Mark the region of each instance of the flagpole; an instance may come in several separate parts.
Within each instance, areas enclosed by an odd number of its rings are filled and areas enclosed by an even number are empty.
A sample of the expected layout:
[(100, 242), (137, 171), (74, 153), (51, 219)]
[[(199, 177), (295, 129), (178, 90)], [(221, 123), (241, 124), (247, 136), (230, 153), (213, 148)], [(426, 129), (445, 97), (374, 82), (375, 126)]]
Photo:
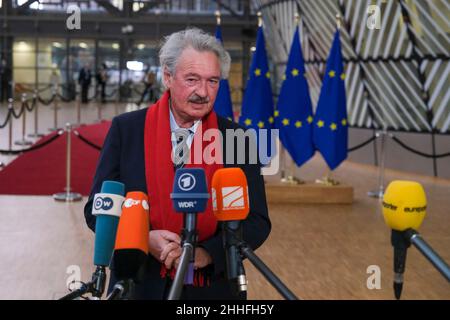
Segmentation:
[[(321, 179), (317, 179), (315, 182), (319, 184), (323, 184), (329, 186), (335, 186), (340, 184), (340, 182), (332, 178), (332, 170), (328, 170), (326, 176)], [(337, 30), (340, 31), (342, 22), (341, 17), (341, 16), (338, 12), (336, 15), (336, 20)]]
[(338, 13), (337, 12), (336, 17), (337, 29), (339, 30), (341, 29), (342, 19), (340, 14)]
[(259, 11), (257, 12), (258, 22), (258, 27), (262, 27), (262, 15), (261, 11)]
[[(287, 149), (283, 147), (283, 152), (280, 154), (283, 156), (282, 163), (284, 164), (284, 168), (282, 171), (282, 177), (281, 182), (284, 183), (295, 185), (304, 184), (305, 182), (299, 178), (295, 177), (295, 163), (292, 158), (289, 164), (288, 162), (289, 158), (289, 155)], [(295, 25), (297, 26), (299, 24), (300, 20), (300, 16), (298, 12), (295, 12), (294, 17)], [(287, 171), (287, 175), (286, 177), (286, 173)]]
[(221, 14), (219, 10), (216, 10), (215, 13), (216, 18), (216, 22), (217, 26), (220, 26), (221, 24)]

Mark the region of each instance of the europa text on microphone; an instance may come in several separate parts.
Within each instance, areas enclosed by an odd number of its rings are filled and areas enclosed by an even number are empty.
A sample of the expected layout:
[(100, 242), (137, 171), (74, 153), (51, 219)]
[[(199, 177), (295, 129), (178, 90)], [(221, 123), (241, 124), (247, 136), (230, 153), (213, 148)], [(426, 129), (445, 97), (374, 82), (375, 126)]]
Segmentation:
[(168, 300), (177, 300), (180, 298), (184, 284), (192, 284), (194, 272), (194, 258), (195, 248), (197, 241), (197, 232), (196, 228), (197, 222), (197, 214), (205, 211), (209, 195), (207, 187), (206, 177), (204, 169), (198, 168), (183, 168), (177, 170), (175, 174), (173, 189), (173, 193), (171, 193), (171, 197), (175, 211), (184, 214), (184, 226), (181, 232), (182, 248), (182, 253), (177, 271), (168, 296)]
[(122, 214), (118, 226), (113, 258), (113, 265), (112, 272), (119, 281), (115, 284), (114, 288), (108, 299), (112, 300), (132, 297), (132, 289), (134, 282), (139, 281), (139, 275), (148, 258), (149, 246), (149, 207), (147, 195), (139, 191), (127, 192), (126, 198), (123, 204)]
[(97, 267), (92, 277), (91, 282), (82, 285), (80, 289), (74, 291), (60, 299), (69, 300), (77, 298), (87, 293), (92, 293), (93, 297), (100, 299), (105, 289), (106, 275), (105, 267), (109, 266), (111, 261), (118, 224), (122, 209), (121, 208), (124, 199), (125, 187), (122, 183), (114, 181), (104, 181), (102, 185), (101, 192), (96, 194), (94, 198), (93, 205), (92, 214), (96, 216), (95, 236), (94, 257), (94, 263)]
[(246, 257), (263, 275), (275, 288), (283, 297), (289, 300), (299, 300), (264, 263), (242, 239), (242, 231), (240, 228), (240, 221), (245, 220), (250, 211), (249, 203), (247, 179), (242, 169), (238, 168), (224, 168), (216, 171), (212, 179), (212, 194), (213, 210), (215, 215), (218, 220), (223, 222), (223, 239), (226, 252), (228, 278), (237, 284), (238, 291), (242, 292), (247, 289), (247, 283), (241, 257), (242, 256)]
[(394, 279), (393, 286), (396, 299), (400, 299), (403, 286), (403, 274), (405, 270), (407, 248), (412, 244), (437, 268), (446, 279), (450, 282), (450, 268), (442, 258), (424, 241), (416, 230), (420, 227), (426, 214), (427, 202), (425, 192), (423, 188), (419, 183), (411, 181), (394, 181), (389, 184), (384, 195), (383, 202), (383, 213), (386, 224), (392, 229), (391, 242), (394, 248)]

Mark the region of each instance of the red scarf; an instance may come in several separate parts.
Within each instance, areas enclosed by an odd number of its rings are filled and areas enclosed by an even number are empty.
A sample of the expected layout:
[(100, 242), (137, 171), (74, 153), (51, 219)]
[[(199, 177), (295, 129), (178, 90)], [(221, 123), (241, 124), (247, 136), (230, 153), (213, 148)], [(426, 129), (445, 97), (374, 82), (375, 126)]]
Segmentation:
[[(183, 214), (175, 212), (170, 197), (173, 188), (174, 172), (174, 165), (172, 161), (172, 151), (171, 132), (169, 116), (169, 99), (170, 95), (167, 90), (162, 97), (153, 105), (149, 107), (146, 116), (144, 135), (145, 170), (148, 195), (150, 206), (150, 225), (152, 230), (167, 230), (179, 234), (183, 226)], [(217, 222), (212, 210), (212, 203), (210, 198), (205, 212), (199, 214), (197, 220), (197, 226), (199, 242), (203, 241), (213, 236), (216, 230)], [(212, 111), (203, 118), (201, 124), (196, 130), (191, 148), (191, 159), (194, 159), (194, 152), (197, 146), (202, 146), (202, 155), (204, 149), (211, 142), (203, 141), (203, 134), (207, 129), (218, 128), (216, 112)], [(208, 189), (209, 191), (211, 185), (212, 177), (215, 171), (223, 167), (223, 164), (205, 164), (202, 160), (200, 164), (186, 164), (184, 168), (191, 168), (196, 167), (204, 169), (206, 174)], [(167, 271), (162, 263), (161, 275), (165, 276)], [(171, 269), (172, 279), (175, 270)], [(203, 284), (203, 279), (200, 279), (199, 284)], [(198, 275), (193, 278), (197, 279)]]

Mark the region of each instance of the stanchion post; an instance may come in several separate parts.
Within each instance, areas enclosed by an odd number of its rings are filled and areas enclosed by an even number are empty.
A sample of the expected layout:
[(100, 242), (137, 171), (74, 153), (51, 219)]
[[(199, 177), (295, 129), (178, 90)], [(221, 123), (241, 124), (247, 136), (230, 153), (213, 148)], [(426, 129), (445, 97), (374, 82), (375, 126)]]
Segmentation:
[(77, 92), (75, 92), (76, 95), (75, 100), (77, 104), (77, 124), (79, 127), (82, 123), (81, 122), (81, 91), (78, 92), (78, 98), (77, 96)]
[(21, 97), (22, 108), (23, 107), (24, 108), (22, 114), (22, 139), (15, 142), (15, 145), (25, 146), (32, 145), (32, 142), (28, 140), (26, 140), (26, 118), (27, 110), (25, 105), (26, 99), (26, 95), (24, 92)]
[[(11, 116), (9, 126), (9, 132), (8, 145), (8, 149), (11, 150), (12, 150), (12, 144), (13, 126), (13, 118), (15, 118)], [(14, 99), (10, 98), (8, 100), (8, 112), (12, 113), (13, 111), (13, 100)]]
[(79, 201), (83, 198), (81, 194), (72, 192), (71, 187), (71, 138), (72, 128), (70, 123), (66, 123), (66, 127), (65, 129), (67, 137), (66, 150), (66, 189), (65, 187), (66, 192), (58, 193), (53, 195), (53, 198), (58, 201), (72, 202), (73, 201)]
[(54, 111), (54, 123), (53, 128), (50, 128), (49, 131), (55, 131), (59, 130), (57, 123), (58, 109), (57, 98), (56, 93), (57, 95), (56, 89), (54, 86), (52, 93), (53, 91), (53, 96), (51, 97), (55, 100), (53, 100), (54, 106), (53, 105)]
[(115, 107), (115, 116), (118, 116), (119, 112), (120, 95), (120, 83), (118, 86), (116, 98)]
[(96, 99), (97, 107), (97, 118), (96, 122), (100, 123), (102, 120), (102, 107), (101, 103), (98, 102), (98, 99)]
[(39, 133), (38, 130), (38, 113), (39, 107), (38, 94), (38, 90), (36, 89), (34, 90), (33, 99), (36, 103), (35, 107), (34, 122), (34, 133), (28, 135), (28, 137), (35, 138), (39, 138), (43, 136), (43, 134)]
[(367, 196), (382, 199), (384, 195), (384, 185), (385, 163), (386, 143), (386, 139), (388, 135), (387, 129), (385, 127), (383, 130), (376, 133), (376, 137), (381, 139), (380, 140), (380, 158), (378, 176), (378, 188), (377, 190), (369, 191)]

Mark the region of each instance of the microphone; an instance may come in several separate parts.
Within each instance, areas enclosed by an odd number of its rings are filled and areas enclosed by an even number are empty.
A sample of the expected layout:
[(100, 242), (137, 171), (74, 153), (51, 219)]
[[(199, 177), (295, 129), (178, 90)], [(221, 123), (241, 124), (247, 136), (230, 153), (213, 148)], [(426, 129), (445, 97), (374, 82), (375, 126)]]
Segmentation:
[(213, 211), (218, 221), (222, 221), (223, 235), (223, 243), (226, 254), (227, 274), (228, 279), (237, 284), (237, 291), (238, 293), (247, 291), (247, 281), (241, 255), (239, 251), (239, 246), (242, 241), (242, 232), (241, 221), (247, 218), (249, 211), (249, 201), (247, 180), (244, 172), (239, 168), (224, 168), (216, 171), (213, 176), (212, 183), (212, 195)]
[(411, 181), (394, 181), (389, 184), (384, 195), (382, 204), (383, 208), (383, 214), (386, 224), (392, 229), (391, 238), (391, 243), (394, 249), (394, 277), (393, 286), (396, 299), (400, 299), (403, 286), (403, 276), (405, 269), (407, 250), (411, 243), (408, 235), (410, 230), (417, 230), (421, 225), (426, 214), (426, 210), (427, 202), (425, 193), (423, 188), (419, 183)]
[(119, 222), (115, 244), (113, 260), (114, 266), (114, 274), (120, 280), (135, 278), (140, 268), (145, 262), (147, 258), (149, 250), (149, 206), (147, 196), (142, 192), (127, 192), (126, 198), (123, 204), (122, 215)]
[(142, 192), (136, 191), (127, 193), (126, 198), (123, 204), (122, 214), (118, 226), (114, 250), (113, 261), (114, 268), (113, 269), (114, 274), (119, 281), (114, 287), (113, 291), (108, 299), (118, 299), (122, 298), (133, 282), (137, 280), (140, 269), (144, 266), (148, 256), (149, 248), (149, 207), (147, 195)]
[(168, 300), (179, 299), (184, 284), (193, 284), (194, 268), (194, 260), (195, 248), (198, 236), (196, 230), (197, 218), (197, 214), (205, 211), (209, 197), (207, 186), (205, 170), (201, 168), (181, 168), (176, 171), (173, 186), (173, 191), (170, 196), (172, 200), (173, 205), (176, 212), (184, 213), (184, 225), (181, 234), (182, 241), (181, 245), (183, 250), (173, 283), (168, 296)]
[(94, 196), (92, 213), (96, 218), (95, 236), (94, 257), (94, 265), (99, 266), (109, 266), (113, 252), (117, 229), (122, 209), (121, 207), (124, 199), (125, 191), (125, 187), (123, 183), (112, 181), (104, 181), (102, 185), (101, 192)]
[(111, 261), (117, 229), (121, 212), (122, 201), (124, 200), (125, 188), (124, 184), (116, 181), (103, 181), (100, 193), (95, 194), (93, 202), (92, 214), (96, 217), (94, 255), (93, 262), (97, 267), (92, 276), (92, 280), (88, 283), (84, 284), (78, 289), (73, 291), (60, 300), (71, 300), (79, 297), (86, 293), (90, 292), (94, 298), (100, 299), (105, 289), (106, 275), (105, 267), (109, 266)]

